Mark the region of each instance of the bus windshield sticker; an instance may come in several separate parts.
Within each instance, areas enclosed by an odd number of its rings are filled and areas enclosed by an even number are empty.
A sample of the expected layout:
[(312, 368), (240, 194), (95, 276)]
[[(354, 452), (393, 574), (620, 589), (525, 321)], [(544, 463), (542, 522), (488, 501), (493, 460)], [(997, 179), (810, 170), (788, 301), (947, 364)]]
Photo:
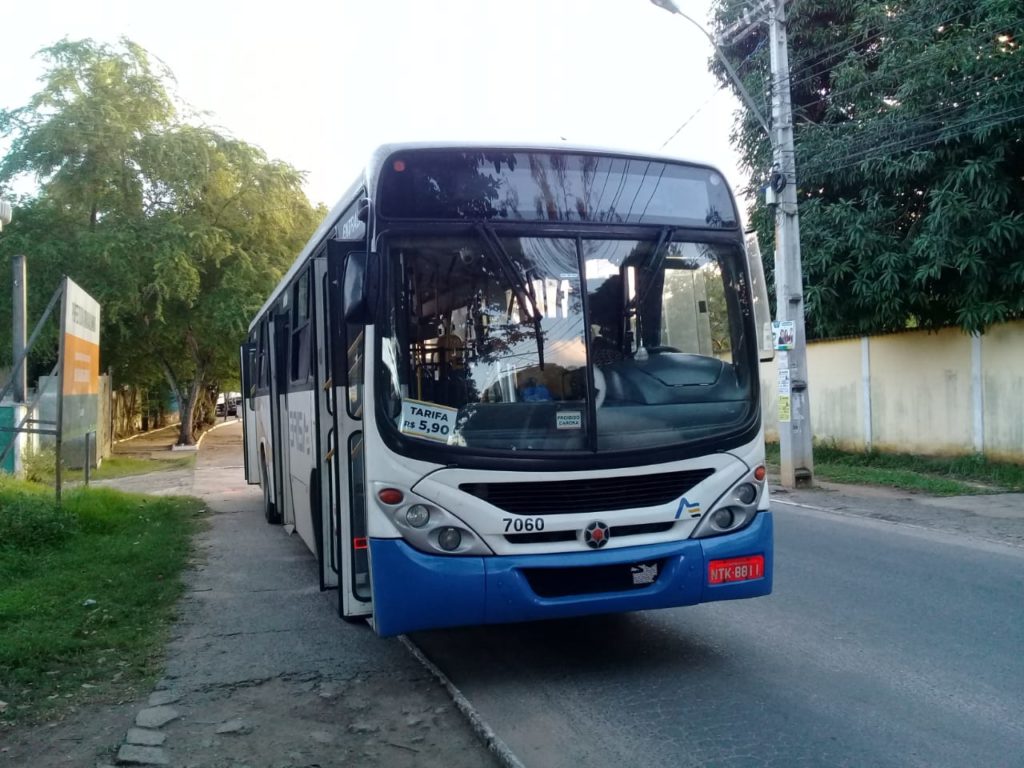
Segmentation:
[(560, 430), (571, 429), (582, 429), (582, 411), (561, 411), (556, 414), (556, 429)]
[(405, 399), (402, 406), (401, 432), (405, 434), (447, 443), (452, 435), (454, 430), (458, 409), (433, 403), (409, 399)]

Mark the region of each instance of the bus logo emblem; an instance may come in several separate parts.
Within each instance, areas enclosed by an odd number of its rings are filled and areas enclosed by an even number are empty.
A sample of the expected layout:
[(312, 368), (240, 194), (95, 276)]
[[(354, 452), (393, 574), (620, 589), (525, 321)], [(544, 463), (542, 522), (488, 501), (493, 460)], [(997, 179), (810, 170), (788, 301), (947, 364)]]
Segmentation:
[(609, 528), (605, 523), (598, 521), (594, 521), (587, 526), (584, 531), (584, 542), (590, 547), (596, 549), (605, 546), (610, 538), (610, 532)]

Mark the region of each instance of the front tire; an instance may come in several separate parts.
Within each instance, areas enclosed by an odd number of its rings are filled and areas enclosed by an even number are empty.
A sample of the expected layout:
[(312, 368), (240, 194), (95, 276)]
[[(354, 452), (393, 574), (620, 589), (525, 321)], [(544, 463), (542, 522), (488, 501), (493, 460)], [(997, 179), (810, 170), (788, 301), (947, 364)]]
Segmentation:
[(281, 524), (282, 520), (276, 505), (271, 498), (265, 456), (261, 456), (261, 484), (263, 492), (263, 502), (265, 519), (268, 524), (276, 525)]

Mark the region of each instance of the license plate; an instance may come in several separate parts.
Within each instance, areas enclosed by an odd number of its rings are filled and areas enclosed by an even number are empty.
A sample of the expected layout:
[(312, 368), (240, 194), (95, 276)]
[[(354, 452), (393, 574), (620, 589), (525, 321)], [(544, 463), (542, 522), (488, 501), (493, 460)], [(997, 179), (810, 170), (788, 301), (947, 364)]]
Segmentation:
[(708, 567), (708, 583), (713, 585), (731, 582), (736, 582), (762, 578), (764, 574), (764, 556), (760, 555), (750, 556), (709, 561)]

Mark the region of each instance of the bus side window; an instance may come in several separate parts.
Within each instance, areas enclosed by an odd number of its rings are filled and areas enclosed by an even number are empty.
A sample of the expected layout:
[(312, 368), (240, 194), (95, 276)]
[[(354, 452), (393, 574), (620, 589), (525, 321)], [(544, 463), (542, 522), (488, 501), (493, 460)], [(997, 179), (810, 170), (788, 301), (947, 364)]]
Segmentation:
[(364, 373), (364, 330), (362, 325), (347, 324), (346, 329), (347, 353), (347, 365), (348, 373), (347, 382), (348, 402), (347, 406), (350, 417), (361, 418), (362, 412)]
[(267, 320), (264, 319), (259, 322), (257, 341), (257, 351), (255, 383), (257, 391), (264, 391), (269, 385), (269, 372), (268, 367), (269, 355), (267, 333)]
[(293, 288), (293, 318), (290, 344), (291, 350), (290, 381), (294, 384), (302, 384), (307, 382), (311, 374), (312, 338), (311, 313), (309, 269), (306, 269)]
[(257, 383), (258, 363), (256, 340), (251, 337), (249, 342), (250, 346), (247, 348), (244, 362), (245, 368), (243, 375), (245, 383), (245, 389), (243, 393), (243, 399), (249, 410), (255, 410), (255, 400), (254, 396), (258, 385)]

